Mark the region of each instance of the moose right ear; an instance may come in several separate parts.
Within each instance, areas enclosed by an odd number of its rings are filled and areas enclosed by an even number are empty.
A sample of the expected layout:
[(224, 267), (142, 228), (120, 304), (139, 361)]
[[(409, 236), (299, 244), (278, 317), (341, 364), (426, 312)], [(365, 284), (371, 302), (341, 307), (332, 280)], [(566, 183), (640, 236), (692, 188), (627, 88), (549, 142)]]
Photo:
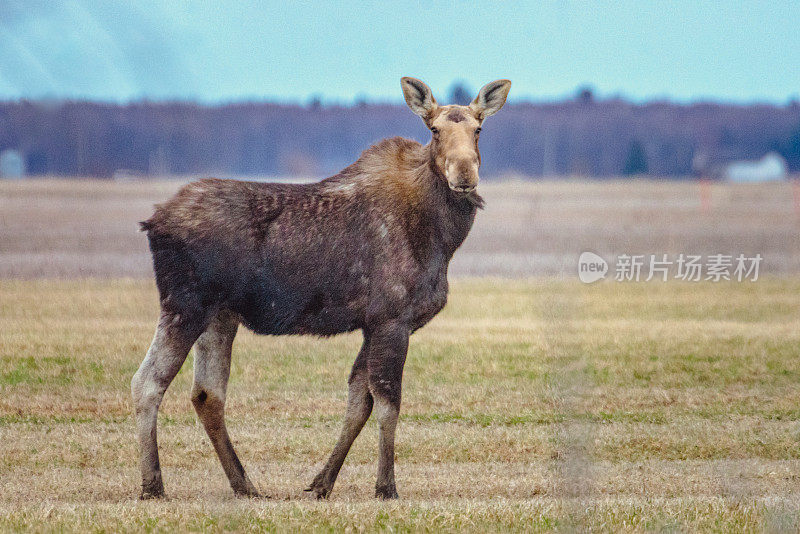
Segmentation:
[(481, 120), (489, 116), (494, 114), (502, 108), (505, 102), (511, 86), (510, 80), (500, 79), (485, 85), (480, 91), (478, 95), (469, 107), (478, 114)]
[(400, 79), (405, 100), (410, 109), (416, 114), (427, 121), (438, 105), (430, 89), (425, 83), (418, 79), (410, 77), (404, 77)]

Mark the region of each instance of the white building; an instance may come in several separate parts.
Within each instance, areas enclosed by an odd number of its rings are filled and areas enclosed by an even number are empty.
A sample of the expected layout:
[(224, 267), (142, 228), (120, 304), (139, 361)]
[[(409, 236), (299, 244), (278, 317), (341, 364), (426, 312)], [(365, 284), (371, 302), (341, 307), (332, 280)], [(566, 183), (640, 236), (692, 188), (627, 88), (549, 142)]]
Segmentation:
[(723, 170), (723, 177), (728, 180), (734, 182), (759, 182), (785, 180), (788, 178), (788, 167), (784, 158), (775, 152), (770, 152), (758, 161), (737, 161), (729, 163)]
[(7, 149), (0, 152), (0, 178), (7, 179), (18, 179), (24, 177), (25, 173), (25, 167), (23, 158), (19, 151), (12, 149)]

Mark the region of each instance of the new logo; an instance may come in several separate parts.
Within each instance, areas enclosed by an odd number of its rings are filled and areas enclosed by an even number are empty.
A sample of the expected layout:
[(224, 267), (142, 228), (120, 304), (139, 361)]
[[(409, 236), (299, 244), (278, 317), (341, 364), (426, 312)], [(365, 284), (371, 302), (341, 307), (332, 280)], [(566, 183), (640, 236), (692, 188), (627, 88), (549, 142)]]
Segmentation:
[(580, 254), (578, 265), (578, 274), (581, 281), (588, 284), (603, 279), (608, 271), (608, 263), (601, 257), (594, 253), (586, 251)]

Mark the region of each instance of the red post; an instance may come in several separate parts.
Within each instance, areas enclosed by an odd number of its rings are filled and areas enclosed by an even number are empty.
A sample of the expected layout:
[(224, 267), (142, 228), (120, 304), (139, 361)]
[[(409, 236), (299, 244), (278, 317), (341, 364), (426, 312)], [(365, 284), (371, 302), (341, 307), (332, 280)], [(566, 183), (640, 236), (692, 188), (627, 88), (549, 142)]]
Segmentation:
[(800, 219), (800, 176), (796, 176), (791, 179), (793, 194), (793, 199), (795, 214)]
[(711, 209), (711, 198), (712, 194), (711, 187), (711, 181), (706, 177), (700, 177), (700, 195), (701, 211), (704, 213), (710, 213)]

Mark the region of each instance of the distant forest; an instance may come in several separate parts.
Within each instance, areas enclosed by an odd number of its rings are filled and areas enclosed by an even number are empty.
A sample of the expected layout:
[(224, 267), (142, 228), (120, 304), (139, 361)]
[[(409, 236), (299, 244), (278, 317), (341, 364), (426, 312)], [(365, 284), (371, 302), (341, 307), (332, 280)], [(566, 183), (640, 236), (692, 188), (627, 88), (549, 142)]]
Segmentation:
[[(147, 174), (320, 176), (333, 174), (356, 159), (361, 151), (385, 136), (403, 136), (427, 142), (429, 135), (419, 119), (404, 106), (358, 103), (352, 106), (326, 106), (315, 100), (303, 106), (266, 103), (239, 103), (211, 106), (188, 103), (137, 102), (123, 105), (88, 102), (20, 102), (0, 103), (0, 152), (12, 148), (21, 154), (27, 174), (110, 177), (117, 173)], [(687, 177), (731, 160), (759, 158), (773, 150), (785, 156), (791, 170), (800, 171), (800, 105), (796, 101), (785, 106), (702, 103), (680, 104), (665, 102), (635, 104), (618, 99), (596, 100), (587, 89), (569, 100), (553, 103), (509, 103), (499, 114), (487, 120), (481, 142), (484, 176), (522, 175), (530, 177), (576, 175), (605, 177), (632, 174)], [(464, 100), (464, 92), (456, 87), (449, 100)]]

